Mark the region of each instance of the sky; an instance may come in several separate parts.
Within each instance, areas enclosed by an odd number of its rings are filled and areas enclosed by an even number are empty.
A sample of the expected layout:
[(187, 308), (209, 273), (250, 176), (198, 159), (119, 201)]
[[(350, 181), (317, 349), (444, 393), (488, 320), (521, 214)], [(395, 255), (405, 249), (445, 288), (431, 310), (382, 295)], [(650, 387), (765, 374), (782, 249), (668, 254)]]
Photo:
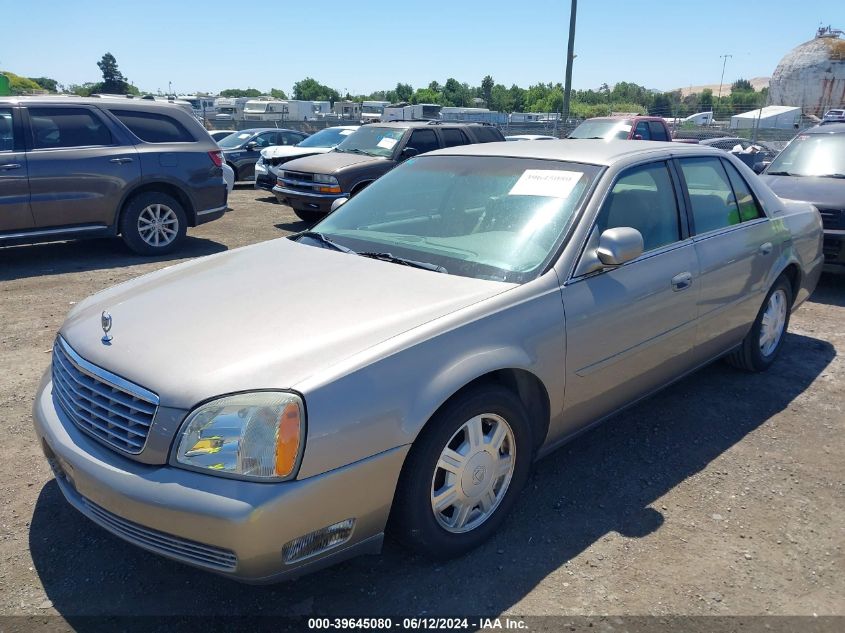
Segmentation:
[[(0, 40), (0, 68), (24, 76), (53, 78), (66, 85), (101, 80), (96, 63), (106, 51), (116, 56), (121, 72), (144, 92), (173, 91), (183, 95), (199, 91), (214, 93), (226, 88), (281, 88), (289, 93), (294, 82), (309, 76), (344, 93), (365, 94), (406, 82), (417, 88), (452, 77), (475, 86), (489, 73), (498, 84), (527, 86), (539, 82), (564, 82), (570, 3), (566, 0), (533, 0), (524, 4), (510, 0), (456, 0), (452, 2), (361, 0), (357, 2), (330, 0), (257, 2), (158, 0), (28, 0), (2, 3), (3, 36)], [(813, 37), (818, 26), (840, 19), (833, 27), (845, 29), (845, 17), (839, 1), (795, 0), (679, 0), (650, 3), (628, 0), (582, 0), (578, 4), (573, 87), (583, 89), (627, 81), (662, 90), (720, 82), (724, 54), (728, 54), (725, 82), (771, 75), (783, 54)]]

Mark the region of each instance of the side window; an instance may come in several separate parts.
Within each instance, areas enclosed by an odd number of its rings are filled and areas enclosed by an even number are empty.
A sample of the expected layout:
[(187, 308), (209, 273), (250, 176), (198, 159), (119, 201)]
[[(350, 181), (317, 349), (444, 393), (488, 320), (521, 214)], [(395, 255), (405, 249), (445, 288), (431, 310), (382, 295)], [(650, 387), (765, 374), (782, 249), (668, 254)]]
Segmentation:
[(33, 149), (78, 147), (112, 145), (112, 136), (105, 124), (90, 111), (83, 108), (64, 108), (34, 107), (28, 109), (31, 122)]
[(110, 110), (132, 133), (143, 141), (151, 143), (196, 142), (188, 131), (181, 123), (169, 116), (160, 114), (135, 111)]
[(277, 143), (277, 132), (267, 132), (258, 135), (254, 140), (259, 148), (267, 147), (273, 145)]
[(622, 227), (631, 227), (637, 229), (643, 236), (644, 250), (648, 251), (678, 241), (680, 237), (679, 216), (675, 193), (671, 178), (665, 163), (661, 162), (633, 168), (625, 172), (616, 182), (597, 219), (597, 226), (600, 232), (611, 228)]
[(420, 154), (435, 150), (439, 148), (438, 140), (434, 131), (430, 129), (419, 129), (414, 130), (408, 142), (406, 147), (411, 147), (417, 150)]
[(649, 129), (648, 122), (642, 121), (637, 124), (634, 134), (640, 136), (642, 140), (652, 140), (652, 138)]
[(739, 213), (741, 221), (747, 221), (763, 217), (764, 215), (749, 187), (744, 179), (734, 166), (723, 160), (723, 165), (727, 172), (735, 194), (735, 198), (739, 208)]
[(301, 141), (302, 137), (297, 134), (289, 132), (283, 132), (279, 134), (279, 138), (276, 144), (287, 145), (295, 145)]
[(14, 149), (14, 129), (11, 109), (5, 108), (0, 108), (0, 151), (10, 151)]
[(444, 147), (450, 147), (464, 145), (470, 142), (462, 130), (455, 128), (445, 128), (440, 130), (444, 141)]
[(695, 235), (738, 224), (740, 220), (739, 212), (730, 182), (719, 158), (715, 157), (678, 159), (689, 194), (692, 210), (692, 217)]
[(496, 142), (504, 140), (500, 135), (501, 133), (495, 128), (491, 126), (474, 126), (473, 131), (478, 140), (479, 143)]
[(648, 125), (651, 135), (651, 140), (658, 141), (668, 141), (670, 140), (667, 134), (666, 129), (662, 124), (656, 121), (649, 121)]

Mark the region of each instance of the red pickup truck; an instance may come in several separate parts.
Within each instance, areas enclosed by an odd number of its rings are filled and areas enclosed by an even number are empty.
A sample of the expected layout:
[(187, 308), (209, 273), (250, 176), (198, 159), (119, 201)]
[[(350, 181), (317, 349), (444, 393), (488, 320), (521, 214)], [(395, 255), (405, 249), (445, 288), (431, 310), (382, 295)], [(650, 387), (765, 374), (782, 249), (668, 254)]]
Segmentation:
[(574, 139), (606, 139), (668, 141), (672, 141), (672, 134), (663, 118), (649, 116), (622, 116), (618, 117), (598, 117), (585, 120), (574, 129), (567, 138)]

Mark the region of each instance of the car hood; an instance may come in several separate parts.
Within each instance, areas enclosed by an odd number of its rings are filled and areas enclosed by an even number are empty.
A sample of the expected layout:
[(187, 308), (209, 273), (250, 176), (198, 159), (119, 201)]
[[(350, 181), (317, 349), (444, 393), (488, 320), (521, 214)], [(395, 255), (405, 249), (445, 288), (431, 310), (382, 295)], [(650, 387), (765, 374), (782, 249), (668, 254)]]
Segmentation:
[[(204, 400), (226, 393), (265, 388), (295, 388), (301, 381), (357, 353), (418, 326), (510, 289), (512, 284), (466, 278), (407, 267), (298, 243), (283, 238), (199, 259), (157, 271), (96, 294), (77, 305), (61, 328), (61, 335), (85, 359), (160, 395), (161, 405), (187, 409)], [(102, 343), (101, 312), (106, 311), (112, 316), (111, 343)]]
[(762, 174), (761, 178), (772, 190), (779, 197), (788, 199), (806, 201), (820, 208), (845, 209), (845, 180), (833, 178), (781, 176)]
[(327, 174), (336, 172), (345, 168), (366, 163), (393, 162), (385, 158), (335, 151), (324, 154), (306, 157), (286, 163), (285, 168), (287, 170), (309, 173), (320, 173)]
[(308, 147), (286, 146), (272, 146), (261, 150), (261, 156), (266, 159), (270, 158), (291, 157), (323, 154), (332, 151), (332, 147)]

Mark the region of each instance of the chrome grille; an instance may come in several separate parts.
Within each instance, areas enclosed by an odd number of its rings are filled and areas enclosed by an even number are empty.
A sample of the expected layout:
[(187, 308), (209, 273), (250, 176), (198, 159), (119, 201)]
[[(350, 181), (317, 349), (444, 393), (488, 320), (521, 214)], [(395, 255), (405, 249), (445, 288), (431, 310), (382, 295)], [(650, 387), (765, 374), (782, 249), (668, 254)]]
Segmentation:
[(145, 527), (118, 516), (99, 506), (83, 496), (81, 499), (93, 520), (105, 528), (133, 544), (145, 549), (192, 564), (220, 571), (235, 571), (237, 564), (237, 557), (234, 552), (171, 535)]
[(143, 449), (159, 400), (155, 394), (133, 384), (86, 361), (76, 354), (60, 336), (54, 345), (52, 366), (53, 394), (61, 408), (78, 428), (111, 447), (126, 453), (137, 454)]

